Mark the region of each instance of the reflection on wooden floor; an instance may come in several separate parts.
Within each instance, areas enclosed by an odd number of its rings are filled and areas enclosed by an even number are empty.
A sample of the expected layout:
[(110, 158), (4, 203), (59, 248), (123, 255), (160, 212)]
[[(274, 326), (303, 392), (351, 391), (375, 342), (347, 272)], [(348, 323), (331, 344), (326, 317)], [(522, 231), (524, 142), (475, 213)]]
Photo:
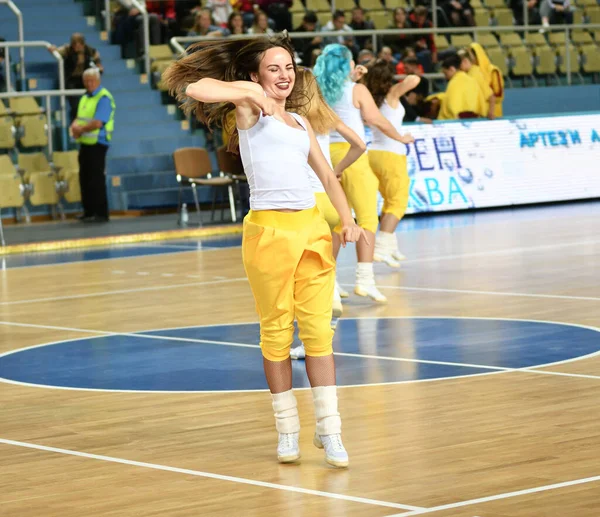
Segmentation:
[[(339, 389), (345, 440), (352, 462), (347, 472), (328, 468), (311, 442), (314, 420), (309, 390), (297, 391), (303, 429), (301, 437), (302, 459), (300, 465), (284, 466), (275, 463), (275, 431), (267, 392), (158, 393), (98, 391), (37, 387), (13, 379), (0, 384), (0, 515), (10, 517), (251, 515), (338, 516), (435, 515), (441, 517), (533, 517), (551, 515), (586, 517), (600, 516), (600, 421), (597, 408), (600, 397), (600, 356), (590, 356), (546, 367), (542, 355), (531, 372), (506, 368), (452, 378), (452, 373), (438, 380), (384, 383), (384, 372), (377, 360), (357, 366), (354, 374), (374, 385)], [(592, 328), (600, 327), (599, 251), (600, 205), (576, 205), (491, 215), (472, 224), (430, 228), (401, 233), (403, 251), (410, 259), (397, 271), (377, 266), (377, 278), (390, 303), (380, 307), (352, 297), (344, 307), (347, 318), (404, 317), (406, 322), (390, 350), (385, 348), (391, 332), (365, 323), (337, 351), (355, 349), (360, 356), (391, 354), (404, 360), (402, 373), (419, 370), (424, 353), (440, 364), (448, 351), (419, 341), (415, 317), (448, 317), (557, 322)], [(0, 270), (0, 354), (47, 343), (115, 336), (113, 354), (126, 349), (134, 337), (121, 335), (149, 330), (256, 322), (254, 306), (237, 247), (187, 251), (184, 244), (174, 253)], [(227, 376), (261, 366), (258, 350), (249, 348), (250, 359), (234, 365), (235, 347), (210, 346), (205, 349), (227, 385)], [(77, 360), (64, 373), (45, 362), (34, 364), (23, 359), (5, 375), (38, 375), (34, 384), (52, 384), (77, 377)], [(525, 343), (497, 342), (484, 359), (494, 361), (510, 352), (520, 366), (531, 351)], [(342, 282), (353, 283), (353, 250), (345, 250), (339, 263)], [(458, 347), (451, 363), (472, 363), (480, 349)], [(572, 345), (568, 342), (555, 343), (549, 333), (548, 356)], [(600, 351), (600, 333), (595, 341), (590, 335), (590, 353)], [(174, 339), (171, 346), (202, 346)], [(132, 363), (130, 375), (141, 375)], [(38, 373), (52, 370), (52, 379)]]

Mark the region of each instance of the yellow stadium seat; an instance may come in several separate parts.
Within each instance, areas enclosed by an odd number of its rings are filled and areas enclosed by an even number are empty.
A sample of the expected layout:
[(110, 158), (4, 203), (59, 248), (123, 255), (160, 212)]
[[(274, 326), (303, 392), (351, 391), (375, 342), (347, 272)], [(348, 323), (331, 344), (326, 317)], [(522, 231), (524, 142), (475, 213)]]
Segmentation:
[(374, 24), (376, 29), (385, 29), (389, 26), (390, 20), (390, 14), (386, 11), (372, 11), (368, 14), (370, 19)]
[(150, 59), (153, 60), (173, 60), (173, 52), (168, 44), (163, 45), (151, 45), (149, 48)]
[(438, 35), (434, 35), (434, 39), (435, 45), (438, 51), (442, 51), (447, 49), (451, 46), (450, 45), (445, 35), (439, 34)]
[(491, 33), (476, 33), (475, 36), (477, 42), (487, 49), (488, 48), (498, 47), (499, 43), (495, 35)]
[(471, 0), (470, 3), (471, 7), (474, 9), (482, 8), (483, 6), (481, 0)]
[[(335, 5), (336, 10), (343, 10), (345, 11), (353, 9), (356, 5), (356, 3), (352, 0), (336, 0)], [(331, 10), (331, 7), (328, 8)]]
[(15, 144), (15, 138), (16, 130), (13, 119), (9, 114), (3, 102), (0, 100), (0, 149), (10, 149), (14, 148)]
[(572, 42), (576, 45), (580, 46), (585, 45), (594, 44), (594, 41), (590, 33), (584, 30), (576, 30), (571, 33)]
[(29, 198), (31, 205), (57, 205), (59, 200), (58, 194), (56, 188), (56, 176), (44, 154), (42, 153), (20, 153), (18, 159), (19, 167), (23, 172), (26, 182), (32, 186), (33, 190)]
[(305, 7), (301, 0), (294, 0), (292, 6), (289, 10), (293, 13), (300, 13), (304, 14), (305, 10)]
[(298, 27), (302, 24), (303, 19), (305, 15), (305, 12), (301, 12), (295, 11), (297, 12), (292, 12), (292, 25), (294, 29)]
[(532, 76), (533, 72), (532, 56), (531, 55), (526, 47), (522, 46), (523, 47), (516, 47), (512, 49), (511, 54), (513, 61), (512, 74), (519, 77)]
[(555, 75), (557, 70), (556, 57), (556, 52), (547, 45), (543, 46), (536, 46), (534, 50), (536, 58), (536, 66), (535, 70), (538, 75)]
[(586, 46), (582, 48), (582, 63), (583, 61), (582, 67), (583, 71), (587, 73), (600, 73), (600, 52), (598, 48), (594, 46)]
[(9, 156), (7, 155), (0, 155), (0, 208), (20, 208), (24, 206), (25, 200), (23, 189), (23, 182), (22, 177), (17, 171)]
[[(306, 5), (308, 10), (319, 12), (326, 12), (331, 13), (331, 7), (327, 0), (307, 0)], [(331, 15), (328, 16), (331, 17)]]
[(494, 8), (493, 13), (493, 18), (495, 22), (494, 24), (501, 27), (508, 26), (513, 26), (513, 14), (511, 10), (507, 8)]
[(19, 117), (17, 120), (20, 135), (19, 142), (21, 146), (25, 148), (40, 147), (44, 147), (48, 145), (48, 129), (45, 115), (30, 115)]
[(547, 42), (543, 34), (536, 32), (530, 32), (525, 35), (525, 41), (527, 45), (534, 46), (547, 46)]
[(491, 62), (500, 69), (500, 70), (505, 77), (509, 74), (508, 61), (508, 57), (505, 51), (500, 47), (485, 49)]
[(458, 48), (468, 47), (473, 41), (470, 35), (466, 34), (452, 34), (451, 37), (451, 42), (453, 47)]
[(564, 30), (559, 32), (550, 32), (548, 35), (548, 40), (551, 45), (558, 46), (565, 46), (566, 44), (566, 38)]
[[(569, 50), (570, 64), (570, 73), (579, 73), (580, 67), (580, 58), (577, 49), (571, 46)], [(559, 63), (559, 70), (561, 74), (567, 74), (567, 53), (565, 47), (558, 47)]]
[(67, 202), (73, 203), (81, 201), (81, 196), (79, 176), (79, 172), (78, 151), (68, 151), (66, 152), (54, 152), (52, 164), (58, 180), (58, 191), (64, 197)]
[(24, 97), (10, 98), (9, 103), (11, 111), (16, 115), (36, 115), (42, 113), (43, 111), (38, 104), (33, 96), (29, 97)]
[(169, 61), (159, 61), (153, 71), (153, 77), (154, 83), (159, 90), (163, 91), (167, 90), (166, 86), (162, 81), (162, 75), (166, 70), (174, 61), (173, 60)]
[(522, 46), (523, 42), (520, 36), (515, 32), (501, 32), (500, 35), (500, 42), (503, 46), (508, 47), (513, 47)]
[[(384, 9), (384, 5), (382, 4), (381, 0), (360, 0), (359, 3), (362, 8), (368, 10), (379, 10)], [(337, 0), (336, 1), (336, 6), (337, 4)]]
[(492, 8), (506, 8), (507, 6), (504, 0), (485, 0), (485, 3), (487, 7)]
[(600, 22), (600, 7), (596, 5), (594, 6), (587, 6), (585, 9), (585, 15), (584, 15), (587, 20), (588, 23), (593, 24), (599, 24)]
[(385, 0), (385, 4), (387, 8), (392, 10), (398, 7), (405, 7), (405, 9), (409, 5), (407, 0)]
[(474, 8), (474, 14), (475, 22), (476, 26), (489, 26), (491, 21), (490, 12), (485, 8)]

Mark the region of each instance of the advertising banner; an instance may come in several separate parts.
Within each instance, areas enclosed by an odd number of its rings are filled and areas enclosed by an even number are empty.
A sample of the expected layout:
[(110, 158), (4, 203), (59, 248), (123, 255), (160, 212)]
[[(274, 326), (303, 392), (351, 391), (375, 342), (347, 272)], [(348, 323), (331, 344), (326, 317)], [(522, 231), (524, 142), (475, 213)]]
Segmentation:
[(415, 142), (407, 147), (407, 165), (411, 182), (408, 213), (513, 205), (575, 199), (600, 198), (600, 114), (583, 114), (579, 115), (483, 121), (465, 121), (427, 125), (410, 125), (405, 127), (415, 138)]

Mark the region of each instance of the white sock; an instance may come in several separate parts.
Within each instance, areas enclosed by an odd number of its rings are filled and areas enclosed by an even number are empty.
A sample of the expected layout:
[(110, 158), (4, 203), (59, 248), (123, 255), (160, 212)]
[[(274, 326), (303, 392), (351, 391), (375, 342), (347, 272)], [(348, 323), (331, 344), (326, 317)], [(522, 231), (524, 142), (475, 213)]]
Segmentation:
[(378, 248), (384, 249), (390, 251), (395, 251), (397, 246), (395, 234), (387, 232), (379, 231), (376, 236), (376, 245), (379, 244)]
[(341, 433), (341, 419), (338, 411), (337, 386), (320, 386), (312, 389), (316, 421), (316, 431), (318, 435), (322, 436)]
[(357, 264), (356, 275), (356, 283), (363, 285), (375, 285), (374, 272), (373, 267), (373, 263), (369, 262), (368, 263), (360, 262)]
[(288, 391), (276, 394), (272, 394), (272, 402), (276, 423), (276, 428), (278, 432), (283, 434), (298, 433), (300, 430), (300, 422), (297, 407), (297, 402), (292, 390), (288, 390)]

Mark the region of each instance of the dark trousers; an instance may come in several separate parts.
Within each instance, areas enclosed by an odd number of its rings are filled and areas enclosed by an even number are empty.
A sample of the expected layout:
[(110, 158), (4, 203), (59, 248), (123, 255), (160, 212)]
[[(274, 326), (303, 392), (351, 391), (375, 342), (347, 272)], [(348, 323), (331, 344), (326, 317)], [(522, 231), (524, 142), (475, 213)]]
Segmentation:
[(87, 145), (81, 144), (79, 154), (79, 175), (81, 190), (82, 203), (85, 217), (95, 217), (108, 219), (109, 215), (106, 187), (105, 172), (106, 154), (109, 147), (101, 144)]

